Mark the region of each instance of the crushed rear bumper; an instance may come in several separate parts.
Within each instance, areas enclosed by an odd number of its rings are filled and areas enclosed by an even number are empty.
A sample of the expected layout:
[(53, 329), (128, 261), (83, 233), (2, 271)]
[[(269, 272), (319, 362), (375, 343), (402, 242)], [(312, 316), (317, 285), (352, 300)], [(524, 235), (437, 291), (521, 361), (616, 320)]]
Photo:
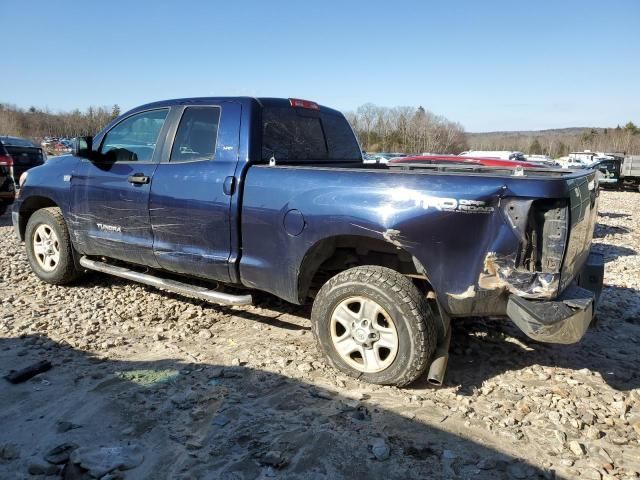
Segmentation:
[(529, 300), (514, 295), (510, 295), (507, 307), (507, 314), (521, 330), (531, 338), (542, 342), (568, 344), (578, 342), (587, 330), (594, 316), (596, 305), (602, 290), (604, 271), (604, 260), (601, 254), (591, 252), (580, 274), (574, 283), (565, 290), (557, 299), (550, 301), (543, 301)]

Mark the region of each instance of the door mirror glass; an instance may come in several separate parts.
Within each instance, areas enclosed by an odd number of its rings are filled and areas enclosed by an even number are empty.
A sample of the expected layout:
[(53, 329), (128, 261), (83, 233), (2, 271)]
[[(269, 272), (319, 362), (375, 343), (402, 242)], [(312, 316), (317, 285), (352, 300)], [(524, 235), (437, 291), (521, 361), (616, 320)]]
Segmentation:
[(83, 137), (77, 137), (74, 142), (73, 147), (73, 155), (79, 157), (89, 159), (92, 149), (92, 143), (93, 137), (89, 136)]

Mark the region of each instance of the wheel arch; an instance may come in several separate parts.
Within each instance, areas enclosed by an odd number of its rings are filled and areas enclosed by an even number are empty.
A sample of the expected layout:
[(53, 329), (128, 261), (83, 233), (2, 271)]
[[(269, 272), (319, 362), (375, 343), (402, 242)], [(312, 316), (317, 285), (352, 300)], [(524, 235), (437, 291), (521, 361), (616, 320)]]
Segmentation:
[(336, 235), (320, 239), (309, 248), (302, 259), (298, 272), (298, 300), (302, 304), (309, 296), (313, 296), (315, 289), (319, 287), (329, 278), (343, 271), (356, 266), (371, 265), (383, 266), (409, 276), (416, 281), (423, 283), (422, 288), (428, 290), (432, 290), (431, 282), (425, 268), (419, 260), (405, 249), (389, 241), (364, 235)]
[(37, 211), (43, 208), (52, 207), (60, 207), (54, 200), (46, 196), (31, 196), (23, 200), (19, 208), (18, 233), (21, 241), (24, 241), (27, 223), (32, 215)]

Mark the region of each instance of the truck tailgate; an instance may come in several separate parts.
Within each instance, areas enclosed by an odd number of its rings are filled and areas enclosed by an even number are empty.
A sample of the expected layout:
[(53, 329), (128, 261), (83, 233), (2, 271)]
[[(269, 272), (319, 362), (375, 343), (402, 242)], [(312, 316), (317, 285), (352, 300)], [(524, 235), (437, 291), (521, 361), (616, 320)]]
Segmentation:
[(589, 254), (594, 230), (597, 220), (597, 205), (599, 193), (595, 177), (596, 173), (592, 171), (589, 175), (569, 181), (570, 195), (570, 201), (569, 216), (570, 224), (569, 237), (566, 248), (560, 283), (560, 291), (564, 290), (581, 270)]

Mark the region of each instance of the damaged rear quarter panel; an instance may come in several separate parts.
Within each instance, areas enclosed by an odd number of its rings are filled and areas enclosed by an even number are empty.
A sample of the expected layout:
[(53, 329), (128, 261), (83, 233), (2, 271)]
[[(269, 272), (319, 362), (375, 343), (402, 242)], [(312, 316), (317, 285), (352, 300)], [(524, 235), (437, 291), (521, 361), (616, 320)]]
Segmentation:
[[(298, 302), (298, 276), (305, 254), (321, 240), (342, 235), (354, 235), (384, 240), (414, 256), (421, 264), (442, 305), (453, 315), (488, 314), (504, 314), (508, 292), (546, 296), (557, 287), (557, 279), (518, 271), (515, 266), (520, 240), (517, 229), (502, 210), (505, 201), (512, 199), (527, 202), (539, 198), (563, 198), (567, 196), (565, 179), (516, 177), (370, 170), (311, 167), (276, 167), (254, 166), (249, 169), (245, 182), (242, 217), (242, 239), (243, 253), (240, 264), (240, 275), (245, 285), (266, 290), (293, 302)], [(284, 214), (292, 209), (301, 211), (306, 225), (300, 236), (289, 236), (282, 227)]]

